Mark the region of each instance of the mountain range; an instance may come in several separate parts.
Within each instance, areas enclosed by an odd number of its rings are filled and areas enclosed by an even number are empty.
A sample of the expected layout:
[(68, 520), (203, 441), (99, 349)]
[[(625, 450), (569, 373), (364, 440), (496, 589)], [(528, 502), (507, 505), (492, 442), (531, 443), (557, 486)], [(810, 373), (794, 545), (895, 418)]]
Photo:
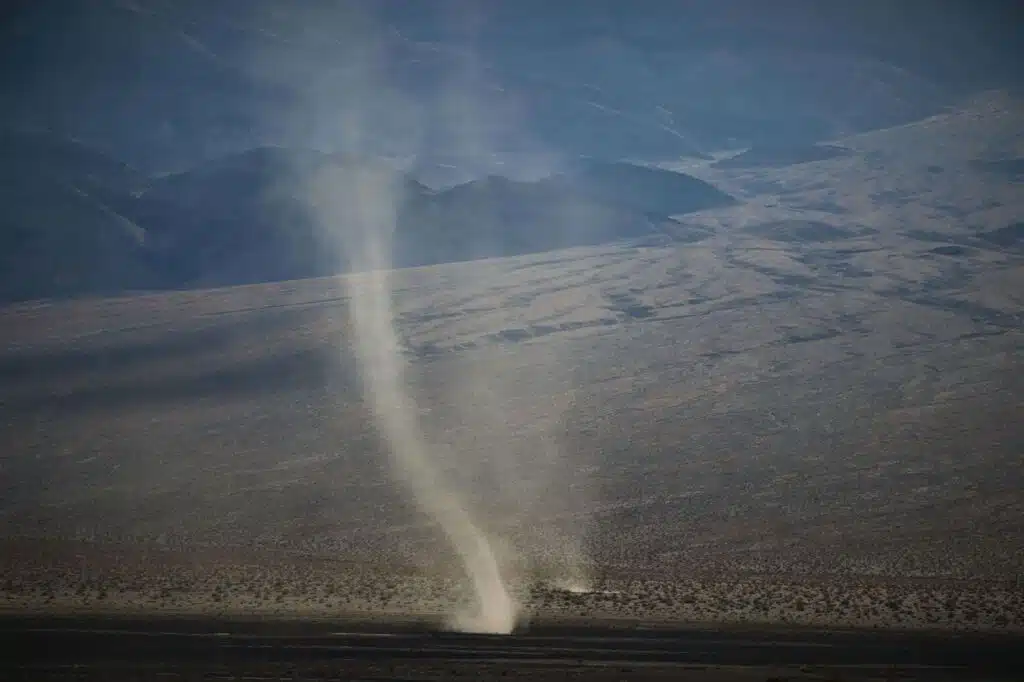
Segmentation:
[[(4, 177), (3, 260), (0, 294), (6, 301), (142, 290), (238, 284), (322, 276), (345, 270), (347, 259), (332, 234), (345, 229), (346, 215), (331, 216), (332, 225), (317, 210), (309, 191), (318, 173), (330, 168), (380, 166), (395, 177), (398, 190), (388, 201), (399, 207), (394, 239), (394, 266), (412, 266), (533, 252), (651, 235), (675, 215), (733, 204), (734, 198), (703, 181), (678, 173), (619, 162), (580, 161), (564, 172), (527, 182), (492, 175), (435, 192), (404, 172), (379, 161), (307, 150), (261, 147), (206, 163), (185, 172), (149, 178), (83, 144), (39, 132), (0, 137), (0, 173)], [(336, 187), (339, 194), (352, 191), (352, 187)]]
[[(332, 151), (359, 151), (342, 121), (354, 110), (367, 119), (362, 143), (375, 151), (437, 156), (480, 149), (506, 164), (517, 152), (547, 150), (563, 155), (655, 160), (706, 154), (721, 148), (772, 143), (808, 143), (902, 123), (938, 113), (972, 89), (1003, 86), (1020, 77), (1015, 68), (1019, 40), (1003, 1), (869, 3), (825, 7), (810, 0), (688, 2), (681, 5), (654, 0), (540, 3), (529, 0), (408, 2), (239, 0), (11, 0), (0, 28), (0, 58), (19, 67), (0, 74), (0, 113), (8, 126), (48, 128), (82, 140), (148, 173), (183, 170), (212, 159), (259, 146), (307, 147)], [(352, 64), (372, 62), (372, 73), (361, 78)], [(465, 139), (465, 124), (474, 126), (471, 142)]]
[(299, 4), (272, 0), (18, 0), (3, 4), (0, 26), (0, 59), (16, 67), (0, 73), (0, 172), (5, 211), (0, 228), (0, 299), (11, 300), (288, 279), (336, 273), (346, 256), (325, 243), (325, 226), (310, 217), (308, 181), (328, 165), (386, 164), (402, 177), (394, 261), (401, 266), (522, 253), (657, 233), (672, 216), (731, 204), (731, 194), (692, 177), (653, 168), (666, 162), (715, 161), (723, 168), (768, 167), (835, 158), (848, 152), (822, 142), (939, 115), (968, 94), (992, 84), (1011, 88), (1019, 79), (1010, 57), (1019, 46), (1002, 2), (982, 0), (967, 6), (948, 2), (865, 3), (828, 9), (808, 0), (694, 2), (566, 2), (443, 0), (428, 3), (313, 0)]

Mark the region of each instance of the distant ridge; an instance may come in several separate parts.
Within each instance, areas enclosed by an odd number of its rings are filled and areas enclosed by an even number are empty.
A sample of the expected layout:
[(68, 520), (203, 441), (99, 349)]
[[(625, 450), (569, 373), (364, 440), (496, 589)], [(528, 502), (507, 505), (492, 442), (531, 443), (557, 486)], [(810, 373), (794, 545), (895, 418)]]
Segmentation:
[[(0, 137), (8, 149), (3, 172), (20, 176), (17, 192), (9, 183), (3, 236), (9, 276), (0, 290), (0, 299), (13, 300), (137, 290), (229, 285), (306, 278), (338, 273), (345, 261), (338, 240), (319, 224), (307, 188), (316, 174), (331, 166), (370, 165), (395, 176), (399, 189), (393, 265), (400, 267), (521, 254), (651, 235), (670, 216), (730, 205), (736, 200), (706, 182), (682, 174), (625, 163), (584, 161), (559, 174), (533, 181), (518, 181), (498, 176), (486, 177), (434, 192), (385, 161), (274, 146), (254, 148), (207, 162), (187, 171), (147, 179), (128, 167), (84, 146), (52, 135)], [(333, 228), (343, 231), (343, 214)]]
[(827, 160), (848, 156), (852, 153), (847, 149), (837, 145), (817, 144), (815, 145), (758, 145), (750, 148), (734, 156), (722, 159), (713, 164), (715, 167), (729, 169), (756, 168), (776, 168)]

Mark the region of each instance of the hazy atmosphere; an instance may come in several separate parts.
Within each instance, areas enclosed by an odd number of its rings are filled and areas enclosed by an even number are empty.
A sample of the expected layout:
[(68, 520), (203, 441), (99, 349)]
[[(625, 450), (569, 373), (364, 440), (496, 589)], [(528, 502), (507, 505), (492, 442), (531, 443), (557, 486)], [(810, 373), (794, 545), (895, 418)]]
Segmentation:
[(849, 628), (895, 632), (1024, 632), (1024, 118), (1018, 9), (1013, 2), (618, 1), (43, 0), (4, 3), (0, 21), (0, 404), (0, 605), (5, 615), (329, 619), (506, 635), (553, 623)]

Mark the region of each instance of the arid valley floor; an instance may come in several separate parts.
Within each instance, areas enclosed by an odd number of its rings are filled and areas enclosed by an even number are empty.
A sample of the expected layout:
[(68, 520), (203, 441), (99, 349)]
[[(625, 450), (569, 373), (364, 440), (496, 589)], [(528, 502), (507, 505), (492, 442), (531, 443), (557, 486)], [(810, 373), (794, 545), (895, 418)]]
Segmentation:
[[(742, 198), (739, 206), (681, 217), (679, 226), (645, 241), (400, 271), (395, 274), (399, 331), (415, 377), (426, 424), (463, 453), (476, 448), (488, 466), (470, 473), (450, 462), (473, 506), (539, 574), (558, 564), (567, 536), (588, 563), (596, 590), (578, 594), (523, 580), (520, 594), (530, 618), (1007, 631), (1024, 631), (1024, 244), (1021, 182), (997, 160), (1024, 154), (1020, 102), (994, 94), (923, 122), (836, 141), (849, 153), (813, 163), (747, 168), (703, 162), (678, 167)], [(0, 606), (12, 613), (128, 613), (421, 618), (444, 613), (457, 594), (448, 547), (394, 483), (359, 388), (348, 346), (346, 289), (334, 278), (221, 289), (17, 305), (0, 310)], [(540, 429), (555, 446), (541, 466), (524, 447)], [(479, 385), (488, 386), (488, 414), (466, 425)]]

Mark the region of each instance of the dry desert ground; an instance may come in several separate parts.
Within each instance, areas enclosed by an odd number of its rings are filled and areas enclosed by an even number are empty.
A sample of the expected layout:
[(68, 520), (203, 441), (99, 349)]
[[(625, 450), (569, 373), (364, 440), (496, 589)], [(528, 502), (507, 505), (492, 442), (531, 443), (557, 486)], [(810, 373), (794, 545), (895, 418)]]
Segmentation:
[[(1021, 105), (1007, 95), (990, 95), (923, 122), (834, 141), (850, 153), (810, 163), (746, 168), (708, 162), (678, 166), (742, 199), (738, 206), (679, 217), (679, 224), (642, 241), (394, 272), (396, 323), (425, 432), (440, 448), (437, 465), (498, 543), (530, 617), (1001, 630), (1024, 629), (1024, 197), (1018, 177), (994, 162), (1023, 154)], [(0, 310), (0, 605), (10, 611), (113, 611), (431, 618), (464, 597), (451, 549), (396, 481), (360, 386), (347, 313), (351, 295), (341, 277), (199, 291), (140, 293), (111, 299), (21, 304)], [(552, 586), (563, 576), (586, 578), (591, 589), (579, 594)]]

